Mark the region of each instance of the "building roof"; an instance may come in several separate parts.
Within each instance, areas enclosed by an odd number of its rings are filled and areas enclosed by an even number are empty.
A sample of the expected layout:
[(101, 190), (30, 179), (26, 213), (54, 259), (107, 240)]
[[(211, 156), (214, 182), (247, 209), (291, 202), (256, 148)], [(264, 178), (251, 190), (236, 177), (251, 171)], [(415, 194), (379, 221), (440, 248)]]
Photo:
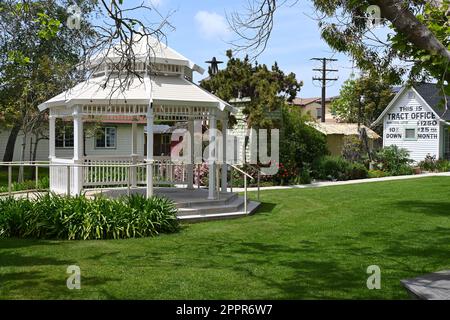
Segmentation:
[(91, 105), (108, 104), (148, 104), (151, 99), (154, 103), (163, 105), (198, 106), (217, 107), (221, 110), (227, 109), (234, 112), (233, 107), (224, 101), (205, 90), (194, 83), (182, 77), (170, 76), (146, 76), (141, 80), (136, 77), (132, 79), (129, 87), (125, 90), (116, 90), (118, 78), (110, 78), (105, 88), (106, 77), (98, 77), (87, 80), (41, 104), (38, 108), (42, 111), (48, 108), (56, 106), (64, 106), (71, 107), (77, 104)]
[[(312, 103), (318, 102), (316, 103), (321, 103), (321, 98), (319, 97), (313, 97), (311, 98), (294, 98), (291, 103), (291, 104), (299, 106), (306, 106)], [(325, 102), (331, 102), (334, 98), (332, 97), (326, 98)]]
[(450, 96), (446, 96), (446, 106), (444, 100), (444, 96), (442, 93), (442, 89), (435, 84), (429, 83), (417, 83), (412, 86), (417, 92), (427, 103), (435, 112), (440, 118), (447, 121), (450, 120)]
[(295, 105), (301, 106), (305, 106), (315, 102), (320, 102), (321, 100), (321, 98), (315, 97), (311, 98), (295, 98), (292, 100), (292, 104)]
[[(313, 127), (320, 132), (326, 135), (346, 135), (344, 136), (353, 135), (359, 135), (358, 128), (358, 124), (354, 123), (334, 123), (312, 122), (307, 123)], [(361, 124), (361, 128), (366, 128), (367, 136), (371, 139), (377, 139), (381, 137), (378, 134), (369, 128)]]
[(427, 105), (433, 110), (437, 117), (442, 121), (450, 121), (450, 96), (446, 96), (446, 106), (444, 101), (444, 95), (441, 94), (442, 90), (434, 83), (415, 83), (411, 86), (403, 86), (396, 94), (389, 104), (376, 120), (372, 123), (371, 127), (378, 125), (382, 120), (386, 114), (400, 98), (408, 89), (412, 89), (417, 95), (420, 102)]

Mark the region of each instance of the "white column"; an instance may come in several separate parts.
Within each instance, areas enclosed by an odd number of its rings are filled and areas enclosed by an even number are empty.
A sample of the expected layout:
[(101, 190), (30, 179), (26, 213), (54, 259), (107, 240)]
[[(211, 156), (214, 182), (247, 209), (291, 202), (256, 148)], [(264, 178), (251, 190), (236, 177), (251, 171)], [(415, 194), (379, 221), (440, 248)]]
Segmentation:
[(56, 157), (55, 150), (55, 138), (56, 116), (52, 115), (50, 115), (49, 118), (49, 160), (51, 161)]
[(193, 189), (194, 169), (194, 119), (189, 119), (188, 122), (189, 147), (189, 158), (190, 162), (187, 166), (187, 188), (189, 189)]
[[(79, 165), (83, 164), (83, 158), (84, 142), (83, 125), (83, 121), (81, 111), (79, 106), (76, 106), (73, 115), (74, 139), (74, 146), (73, 161), (74, 165)], [(74, 166), (72, 170), (73, 176), (73, 188), (71, 194), (79, 195), (81, 193), (83, 186), (83, 167), (79, 166)]]
[(216, 181), (216, 127), (217, 129), (216, 120), (216, 115), (211, 113), (209, 121), (209, 160), (208, 158), (209, 166), (209, 180), (208, 199), (211, 200), (216, 199), (216, 194), (215, 189)]
[(150, 103), (147, 112), (147, 178), (147, 198), (151, 198), (153, 195), (153, 124), (154, 120), (153, 109), (153, 103)]
[(226, 112), (225, 116), (222, 121), (222, 161), (221, 182), (221, 191), (223, 192), (227, 192), (227, 171), (228, 167), (227, 162), (227, 155), (226, 151), (227, 147), (227, 140), (228, 118), (228, 112)]
[[(138, 154), (137, 153), (137, 122), (135, 118), (134, 117), (132, 121), (131, 140), (131, 161), (133, 165), (136, 165), (137, 161)], [(137, 185), (137, 180), (136, 182), (137, 177), (136, 173), (137, 171), (135, 166), (133, 166), (130, 171), (131, 173), (131, 185), (134, 187), (138, 186)]]

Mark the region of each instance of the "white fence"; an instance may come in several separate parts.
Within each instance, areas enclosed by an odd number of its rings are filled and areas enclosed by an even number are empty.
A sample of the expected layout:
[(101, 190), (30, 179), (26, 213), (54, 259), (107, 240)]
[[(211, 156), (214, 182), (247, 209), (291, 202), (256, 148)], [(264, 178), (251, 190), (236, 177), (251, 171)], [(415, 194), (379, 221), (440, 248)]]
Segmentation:
[[(0, 163), (0, 167), (8, 167), (8, 193), (12, 193), (12, 168), (27, 167), (32, 167), (36, 168), (36, 189), (38, 182), (38, 167), (44, 167), (49, 168), (49, 186), (51, 191), (60, 194), (68, 194), (75, 195), (80, 193), (82, 189), (93, 187), (133, 186), (146, 185), (147, 177), (147, 164), (142, 157), (87, 157), (81, 162), (76, 162), (71, 159), (64, 159), (58, 158), (54, 159), (50, 162), (16, 162)], [(159, 157), (153, 161), (153, 183), (156, 185), (166, 185), (187, 184), (187, 165), (182, 163), (173, 163), (168, 159)]]
[(58, 159), (52, 162), (53, 165), (49, 165), (50, 186), (51, 190), (57, 193), (71, 193), (71, 190), (76, 190), (76, 182), (74, 178), (76, 169), (73, 160), (69, 159)]
[(122, 185), (130, 183), (133, 183), (131, 175), (131, 170), (135, 171), (137, 162), (130, 157), (89, 157), (84, 160), (83, 173), (83, 187), (102, 186), (107, 186)]
[[(146, 184), (146, 172), (147, 165), (142, 157), (88, 157), (84, 160), (83, 173), (83, 187), (104, 186), (113, 186), (130, 184), (134, 186)], [(187, 178), (186, 165), (181, 163), (174, 163), (169, 159), (159, 157), (154, 160), (153, 167), (153, 180), (154, 184), (166, 184), (170, 185), (179, 184), (187, 184)]]

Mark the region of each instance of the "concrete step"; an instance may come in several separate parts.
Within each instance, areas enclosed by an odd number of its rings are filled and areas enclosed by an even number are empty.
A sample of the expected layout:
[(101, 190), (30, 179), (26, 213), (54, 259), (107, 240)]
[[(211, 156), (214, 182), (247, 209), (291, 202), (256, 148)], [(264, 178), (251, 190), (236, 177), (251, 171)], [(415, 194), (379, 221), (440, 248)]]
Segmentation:
[(243, 210), (243, 201), (242, 206), (239, 211), (229, 212), (205, 213), (193, 213), (185, 215), (179, 215), (178, 218), (180, 221), (189, 223), (193, 222), (197, 222), (213, 220), (217, 220), (237, 218), (253, 214), (261, 203), (254, 201), (248, 201), (247, 214)]
[(193, 214), (207, 214), (218, 213), (235, 212), (240, 210), (244, 203), (244, 198), (236, 196), (237, 197), (233, 197), (233, 200), (228, 202), (227, 201), (223, 202), (213, 202), (209, 201), (208, 203), (200, 203), (196, 205), (191, 204), (189, 207), (185, 207), (179, 208), (178, 213), (179, 216)]
[(214, 206), (224, 206), (229, 204), (236, 200), (239, 196), (235, 193), (230, 193), (226, 194), (220, 194), (219, 199), (213, 200), (201, 199), (203, 200), (189, 200), (182, 202), (177, 202), (176, 204), (177, 208), (181, 209), (190, 208), (198, 208)]

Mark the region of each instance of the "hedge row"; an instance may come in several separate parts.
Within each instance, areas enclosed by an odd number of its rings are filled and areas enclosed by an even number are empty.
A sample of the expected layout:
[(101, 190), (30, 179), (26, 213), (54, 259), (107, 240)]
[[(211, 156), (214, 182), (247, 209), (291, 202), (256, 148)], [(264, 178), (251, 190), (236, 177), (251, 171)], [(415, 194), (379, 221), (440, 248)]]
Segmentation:
[(154, 236), (160, 233), (171, 233), (179, 230), (179, 224), (177, 218), (177, 208), (173, 202), (165, 198), (154, 197), (150, 199), (137, 195), (114, 200), (101, 197), (90, 199), (83, 196), (75, 197), (68, 197), (49, 194), (40, 197), (36, 200), (5, 198), (0, 198), (0, 237), (5, 238), (11, 237), (47, 239), (66, 239), (70, 240), (79, 239), (113, 239)]

